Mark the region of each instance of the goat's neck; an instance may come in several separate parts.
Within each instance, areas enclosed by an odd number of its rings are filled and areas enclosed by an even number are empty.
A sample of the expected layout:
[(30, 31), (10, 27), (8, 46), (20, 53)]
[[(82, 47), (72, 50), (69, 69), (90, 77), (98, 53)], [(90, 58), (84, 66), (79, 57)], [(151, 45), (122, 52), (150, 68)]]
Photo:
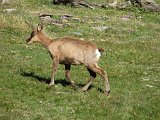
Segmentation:
[(46, 48), (48, 48), (48, 47), (52, 41), (49, 37), (45, 36), (42, 32), (38, 34), (38, 38), (39, 38), (41, 44)]

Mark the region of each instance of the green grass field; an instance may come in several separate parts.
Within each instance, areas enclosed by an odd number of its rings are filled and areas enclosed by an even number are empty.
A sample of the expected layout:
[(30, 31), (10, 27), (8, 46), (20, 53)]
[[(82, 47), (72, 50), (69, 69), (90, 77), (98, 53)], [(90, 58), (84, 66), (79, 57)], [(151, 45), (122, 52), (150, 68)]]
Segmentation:
[[(52, 5), (50, 0), (10, 0), (9, 4), (0, 4), (0, 119), (3, 120), (84, 120), (160, 120), (160, 13), (145, 12), (134, 8), (126, 10), (104, 9), (75, 8), (61, 5), (59, 6)], [(98, 64), (108, 73), (111, 92), (107, 98), (103, 93), (104, 83), (100, 76), (97, 77), (91, 87), (87, 92), (83, 92), (76, 90), (69, 86), (64, 74), (64, 66), (59, 66), (55, 79), (56, 85), (51, 88), (47, 83), (50, 79), (52, 61), (46, 49), (39, 44), (27, 45), (25, 41), (30, 34), (31, 30), (25, 22), (26, 20), (36, 26), (39, 22), (38, 13), (48, 13), (53, 14), (57, 19), (59, 15), (68, 14), (80, 19), (77, 21), (66, 21), (71, 26), (66, 26), (62, 28), (51, 25), (46, 25), (44, 31), (47, 35), (53, 38), (61, 37), (65, 36), (83, 39), (90, 41), (105, 49), (105, 51)], [(71, 71), (72, 73), (72, 79), (81, 86), (85, 84), (89, 76), (88, 72), (84, 66), (73, 66)], [(108, 30), (100, 31), (92, 28), (98, 26), (107, 26)], [(9, 13), (2, 11), (8, 8), (15, 8), (16, 11)], [(87, 0), (96, 3), (105, 2), (102, 0)], [(74, 33), (81, 33), (79, 36)], [(129, 15), (129, 19), (125, 20)]]

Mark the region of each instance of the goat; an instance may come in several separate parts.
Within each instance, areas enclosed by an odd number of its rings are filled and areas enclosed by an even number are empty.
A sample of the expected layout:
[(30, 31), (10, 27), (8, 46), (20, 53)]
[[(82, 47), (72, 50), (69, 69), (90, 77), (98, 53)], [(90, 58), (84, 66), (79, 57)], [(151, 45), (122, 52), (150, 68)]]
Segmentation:
[(71, 80), (70, 75), (70, 71), (71, 65), (75, 65), (84, 64), (86, 67), (90, 75), (90, 78), (86, 85), (82, 88), (82, 91), (86, 91), (89, 87), (93, 81), (96, 77), (96, 73), (100, 75), (104, 80), (105, 84), (105, 89), (104, 91), (105, 95), (108, 95), (110, 91), (109, 83), (108, 81), (108, 77), (104, 70), (99, 67), (97, 63), (101, 55), (101, 52), (103, 52), (103, 49), (99, 48), (97, 48), (95, 44), (85, 41), (77, 39), (69, 38), (68, 37), (53, 39), (53, 40), (48, 37), (42, 32), (43, 26), (44, 25), (40, 24), (36, 27), (38, 28), (34, 28), (32, 25), (32, 29), (31, 36), (25, 41), (29, 44), (33, 43), (34, 42), (38, 42), (42, 44), (49, 52), (52, 58), (53, 62), (52, 72), (51, 79), (49, 85), (54, 85), (54, 77), (57, 70), (58, 64), (63, 64), (65, 67), (65, 75), (70, 84), (74, 86), (75, 84), (75, 82)]

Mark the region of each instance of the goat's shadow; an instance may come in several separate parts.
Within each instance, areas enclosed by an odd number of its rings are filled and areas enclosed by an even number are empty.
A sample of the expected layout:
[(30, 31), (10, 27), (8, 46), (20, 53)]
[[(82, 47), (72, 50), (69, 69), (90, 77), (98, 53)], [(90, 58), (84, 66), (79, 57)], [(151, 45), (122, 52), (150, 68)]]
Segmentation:
[[(50, 78), (48, 78), (37, 75), (33, 72), (24, 72), (24, 71), (19, 74), (22, 75), (24, 77), (30, 77), (35, 79), (42, 83), (49, 84), (50, 82)], [(55, 82), (55, 84), (60, 84), (64, 86), (65, 87), (70, 85), (70, 83), (64, 79), (56, 79)]]
[[(29, 72), (21, 71), (20, 75), (24, 77), (30, 77), (35, 79), (42, 83), (49, 84), (50, 82), (50, 78), (48, 78), (37, 75), (33, 72)], [(65, 87), (70, 86), (72, 85), (65, 79), (56, 79), (55, 82), (55, 84), (60, 84)], [(74, 90), (79, 90), (85, 85), (83, 84), (77, 84), (77, 85), (73, 87), (74, 86), (72, 86)], [(100, 88), (98, 88), (98, 91), (102, 92), (104, 91)], [(91, 85), (88, 89), (89, 90), (93, 87), (95, 86)]]

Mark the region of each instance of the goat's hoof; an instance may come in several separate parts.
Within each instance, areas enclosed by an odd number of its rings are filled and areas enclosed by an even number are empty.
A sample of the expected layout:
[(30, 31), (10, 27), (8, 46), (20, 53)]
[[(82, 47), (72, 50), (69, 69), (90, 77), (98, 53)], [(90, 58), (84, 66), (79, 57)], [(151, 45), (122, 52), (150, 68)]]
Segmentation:
[(73, 87), (77, 86), (76, 83), (71, 83), (69, 84)]
[(49, 82), (49, 86), (53, 86), (55, 84), (51, 82), (50, 84)]
[(82, 90), (80, 91), (84, 92), (88, 90), (88, 88), (84, 87), (80, 89)]
[(74, 91), (75, 89), (76, 91), (80, 89), (78, 85), (75, 85), (74, 87)]
[(110, 90), (108, 91), (106, 91), (105, 94), (107, 96), (109, 96)]

